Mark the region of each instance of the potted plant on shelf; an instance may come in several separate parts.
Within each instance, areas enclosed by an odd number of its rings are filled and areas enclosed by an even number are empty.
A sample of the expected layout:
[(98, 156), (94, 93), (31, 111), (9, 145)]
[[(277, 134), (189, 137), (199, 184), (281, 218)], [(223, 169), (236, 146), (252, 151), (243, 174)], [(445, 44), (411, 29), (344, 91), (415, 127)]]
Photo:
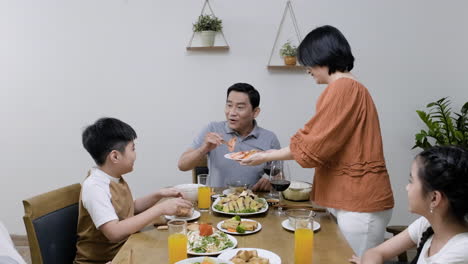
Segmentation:
[(296, 65), (296, 63), (297, 47), (293, 45), (288, 41), (281, 47), (280, 52), (281, 57), (283, 57), (285, 65), (291, 65), (289, 66)]
[(194, 32), (198, 32), (200, 35), (202, 46), (213, 46), (216, 34), (218, 32), (222, 30), (222, 20), (218, 19), (216, 16), (212, 15), (200, 15), (198, 18), (197, 22), (193, 25), (193, 30)]
[(428, 129), (426, 130), (422, 130), (415, 135), (415, 143), (413, 149), (418, 147), (424, 149), (430, 148), (434, 145), (456, 145), (468, 148), (468, 101), (462, 107), (460, 113), (454, 113), (456, 116), (452, 116), (450, 105), (450, 100), (446, 97), (430, 103), (425, 107), (429, 108), (429, 113), (419, 110), (416, 111), (421, 119), (426, 125)]

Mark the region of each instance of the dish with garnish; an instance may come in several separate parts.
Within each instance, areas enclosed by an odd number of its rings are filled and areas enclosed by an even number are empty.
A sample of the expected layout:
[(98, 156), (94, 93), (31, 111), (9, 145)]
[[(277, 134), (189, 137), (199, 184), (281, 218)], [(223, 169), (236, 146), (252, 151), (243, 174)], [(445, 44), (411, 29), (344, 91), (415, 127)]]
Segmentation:
[(248, 219), (241, 219), (241, 217), (237, 215), (235, 217), (222, 221), (217, 224), (217, 228), (222, 231), (229, 234), (238, 235), (246, 235), (255, 233), (261, 230), (262, 226), (260, 223), (254, 220)]
[(271, 264), (281, 264), (281, 258), (276, 254), (270, 251), (262, 249), (256, 248), (240, 248), (227, 251), (218, 256), (218, 258), (229, 260), (233, 262), (234, 264), (247, 263)]
[(218, 230), (214, 228), (208, 224), (199, 224), (195, 223), (188, 225), (187, 236), (188, 242), (187, 253), (191, 255), (197, 255), (201, 256), (208, 255), (217, 255), (227, 250), (235, 248), (237, 245), (237, 240), (232, 236)]
[(248, 189), (239, 194), (240, 193), (230, 193), (225, 196), (227, 197), (220, 197), (216, 199), (212, 206), (212, 210), (215, 212), (231, 215), (250, 215), (263, 213), (268, 210), (268, 204), (264, 198), (260, 198), (250, 190)]

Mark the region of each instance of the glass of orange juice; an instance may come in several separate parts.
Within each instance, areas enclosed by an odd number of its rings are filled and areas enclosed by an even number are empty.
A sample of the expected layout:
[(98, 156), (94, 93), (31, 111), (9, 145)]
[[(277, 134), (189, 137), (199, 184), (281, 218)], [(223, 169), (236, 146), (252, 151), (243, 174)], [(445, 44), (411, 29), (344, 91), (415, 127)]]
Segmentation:
[(309, 217), (299, 217), (295, 218), (295, 233), (294, 262), (296, 264), (312, 264), (313, 258), (313, 242), (314, 238), (313, 225), (313, 216)]
[(187, 229), (187, 222), (184, 220), (172, 220), (168, 222), (169, 233), (168, 242), (168, 246), (169, 264), (173, 264), (179, 261), (187, 258), (187, 235), (186, 237)]
[(198, 184), (200, 184), (198, 188), (198, 209), (201, 211), (208, 211), (211, 205), (211, 188), (207, 185), (208, 174), (199, 174), (198, 177)]

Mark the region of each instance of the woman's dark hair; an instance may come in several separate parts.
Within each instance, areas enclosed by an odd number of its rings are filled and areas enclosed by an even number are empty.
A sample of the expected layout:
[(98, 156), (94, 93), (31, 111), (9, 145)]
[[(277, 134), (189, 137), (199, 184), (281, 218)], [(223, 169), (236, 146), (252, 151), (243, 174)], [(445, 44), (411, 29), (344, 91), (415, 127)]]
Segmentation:
[(84, 147), (93, 158), (97, 165), (103, 165), (108, 154), (113, 150), (117, 150), (123, 153), (128, 143), (137, 138), (136, 132), (134, 130), (131, 126), (115, 118), (101, 118), (85, 129), (82, 135), (82, 142)]
[(234, 84), (228, 88), (227, 93), (227, 97), (229, 96), (230, 92), (235, 91), (245, 93), (248, 95), (251, 106), (252, 104), (252, 109), (254, 109), (259, 106), (260, 100), (260, 95), (258, 91), (251, 85), (246, 83), (236, 83)]
[(417, 264), (417, 263), (423, 247), (426, 242), (434, 233), (432, 227), (428, 227), (425, 232), (423, 232), (420, 242), (417, 249), (417, 252), (414, 258), (411, 262), (410, 264)]
[[(468, 151), (462, 147), (456, 146), (436, 146), (428, 149), (417, 155), (416, 159), (419, 164), (418, 176), (423, 185), (423, 196), (432, 191), (438, 191), (448, 198), (449, 206), (449, 212), (461, 223), (466, 223), (468, 212)], [(423, 246), (429, 237), (434, 233), (430, 226), (423, 234), (418, 247), (418, 251), (416, 257), (411, 263), (416, 263)]]
[(327, 66), (329, 69), (329, 74), (335, 73), (336, 71), (343, 72), (352, 71), (354, 64), (354, 60), (349, 43), (341, 32), (333, 26), (325, 25), (326, 26), (319, 27), (311, 31), (300, 44), (298, 48), (298, 60), (300, 64), (310, 67), (319, 66)]

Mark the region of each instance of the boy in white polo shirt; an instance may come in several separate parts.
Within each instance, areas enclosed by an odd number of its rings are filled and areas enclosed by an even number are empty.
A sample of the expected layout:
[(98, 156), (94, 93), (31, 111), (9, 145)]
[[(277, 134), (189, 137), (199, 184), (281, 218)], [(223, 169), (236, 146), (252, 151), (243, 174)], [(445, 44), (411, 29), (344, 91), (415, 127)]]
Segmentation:
[[(129, 235), (133, 234), (163, 215), (177, 215), (193, 206), (190, 202), (181, 198), (181, 193), (174, 188), (163, 189), (134, 201), (130, 190), (122, 175), (132, 171), (136, 157), (134, 140), (137, 136), (134, 130), (127, 124), (115, 118), (102, 118), (86, 128), (82, 135), (83, 145), (98, 165), (91, 170), (89, 175), (85, 180), (82, 185), (79, 207), (77, 250), (74, 264), (93, 263), (105, 263), (112, 260)], [(180, 198), (169, 199), (157, 204), (160, 199), (165, 197), (178, 197)]]

